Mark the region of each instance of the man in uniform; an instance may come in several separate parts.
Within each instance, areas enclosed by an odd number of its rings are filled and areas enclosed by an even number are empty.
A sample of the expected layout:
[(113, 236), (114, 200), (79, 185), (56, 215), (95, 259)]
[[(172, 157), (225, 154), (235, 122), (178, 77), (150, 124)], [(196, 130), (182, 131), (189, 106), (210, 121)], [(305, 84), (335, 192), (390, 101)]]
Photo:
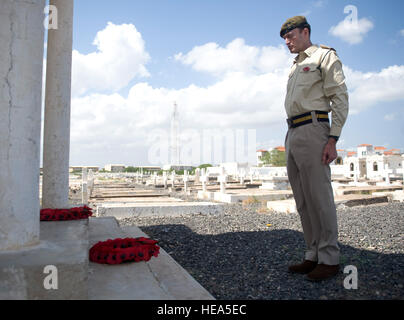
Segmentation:
[[(291, 184), (298, 212), (300, 216), (307, 249), (302, 263), (289, 266), (288, 272), (306, 274), (306, 279), (313, 281), (318, 281), (330, 278), (339, 273), (339, 260), (338, 231), (336, 211), (331, 183), (331, 174), (329, 164), (337, 158), (336, 144), (348, 114), (348, 95), (341, 63), (334, 49), (328, 47), (313, 45), (310, 39), (311, 28), (304, 16), (297, 16), (287, 20), (282, 26), (280, 34), (291, 53), (297, 54), (289, 76), (285, 105), (289, 130), (285, 141), (288, 177)], [(328, 112), (331, 112), (332, 123), (330, 124)]]

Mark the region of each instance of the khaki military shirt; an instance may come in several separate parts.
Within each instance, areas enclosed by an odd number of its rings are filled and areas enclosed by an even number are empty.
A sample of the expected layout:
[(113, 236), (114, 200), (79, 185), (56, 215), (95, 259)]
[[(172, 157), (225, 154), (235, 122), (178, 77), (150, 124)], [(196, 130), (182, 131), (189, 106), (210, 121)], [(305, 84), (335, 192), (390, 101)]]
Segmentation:
[[(332, 121), (330, 135), (339, 137), (341, 133), (342, 128), (345, 123), (348, 113), (348, 95), (341, 63), (335, 51), (323, 46), (312, 45), (296, 57), (289, 76), (285, 106), (288, 118), (316, 110), (332, 112)], [(321, 64), (321, 72), (317, 68)]]

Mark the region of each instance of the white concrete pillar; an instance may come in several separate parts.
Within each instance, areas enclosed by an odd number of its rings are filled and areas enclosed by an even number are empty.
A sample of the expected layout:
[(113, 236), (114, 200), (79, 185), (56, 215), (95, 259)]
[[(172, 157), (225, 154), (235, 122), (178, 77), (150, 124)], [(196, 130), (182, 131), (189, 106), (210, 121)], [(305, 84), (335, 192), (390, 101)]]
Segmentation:
[(44, 37), (44, 0), (25, 1), (21, 0), (7, 1), (1, 0), (0, 5), (0, 151), (0, 251), (7, 250), (13, 250), (27, 246), (34, 245), (39, 242), (39, 214), (40, 210), (39, 195), (40, 140), (41, 124), (41, 101)]
[(73, 0), (50, 0), (50, 5), (56, 6), (58, 24), (57, 29), (49, 29), (48, 33), (47, 52), (47, 64), (44, 131), (43, 164), (43, 197), (42, 208), (64, 208), (69, 207), (69, 202), (68, 198), (69, 190), (69, 158), (70, 136), (70, 113), (71, 89), (72, 45), (73, 13)]

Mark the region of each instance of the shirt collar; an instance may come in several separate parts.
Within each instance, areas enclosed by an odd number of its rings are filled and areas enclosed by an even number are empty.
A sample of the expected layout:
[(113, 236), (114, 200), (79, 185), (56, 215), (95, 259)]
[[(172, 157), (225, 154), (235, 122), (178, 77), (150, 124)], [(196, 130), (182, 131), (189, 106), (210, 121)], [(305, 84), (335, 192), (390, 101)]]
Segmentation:
[(317, 45), (313, 45), (311, 46), (305, 50), (299, 53), (295, 58), (295, 62), (297, 62), (297, 61), (301, 55), (306, 55), (304, 56), (310, 57), (316, 50), (317, 52), (318, 47)]

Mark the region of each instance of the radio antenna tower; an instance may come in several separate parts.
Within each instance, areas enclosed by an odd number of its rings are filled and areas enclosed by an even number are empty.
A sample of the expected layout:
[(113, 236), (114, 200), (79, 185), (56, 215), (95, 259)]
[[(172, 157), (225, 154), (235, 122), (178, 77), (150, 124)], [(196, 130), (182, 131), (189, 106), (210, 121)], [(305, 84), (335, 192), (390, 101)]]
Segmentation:
[(171, 143), (171, 154), (170, 158), (171, 162), (171, 165), (176, 165), (180, 164), (179, 142), (179, 119), (178, 106), (176, 102), (174, 102), (174, 106), (171, 121), (171, 137), (170, 135)]

